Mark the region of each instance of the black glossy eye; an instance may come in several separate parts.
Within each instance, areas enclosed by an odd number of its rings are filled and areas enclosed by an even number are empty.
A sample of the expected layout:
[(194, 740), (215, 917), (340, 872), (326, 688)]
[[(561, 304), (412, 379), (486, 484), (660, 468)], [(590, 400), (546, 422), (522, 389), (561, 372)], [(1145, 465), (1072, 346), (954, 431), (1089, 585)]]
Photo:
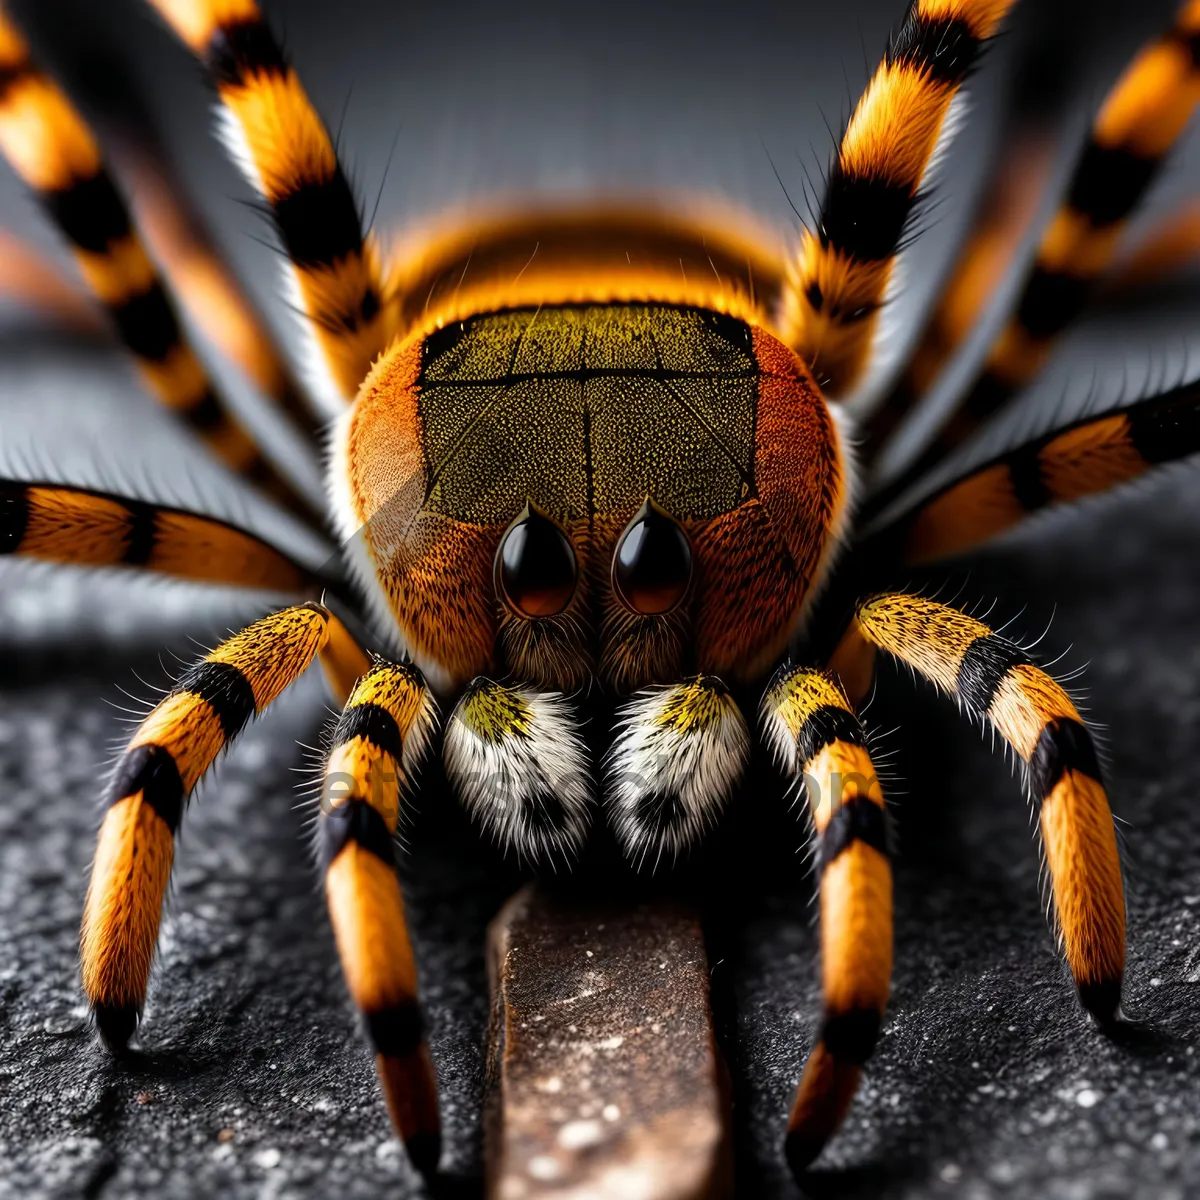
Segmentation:
[(530, 618), (553, 616), (566, 608), (574, 594), (578, 573), (576, 557), (571, 543), (557, 524), (528, 503), (526, 508), (504, 533), (498, 549), (495, 566), (496, 587), (503, 601), (518, 614)]
[(622, 533), (615, 550), (612, 568), (612, 584), (619, 599), (634, 612), (645, 615), (662, 615), (674, 609), (683, 599), (691, 580), (693, 563), (691, 548), (684, 530), (669, 514), (647, 499)]

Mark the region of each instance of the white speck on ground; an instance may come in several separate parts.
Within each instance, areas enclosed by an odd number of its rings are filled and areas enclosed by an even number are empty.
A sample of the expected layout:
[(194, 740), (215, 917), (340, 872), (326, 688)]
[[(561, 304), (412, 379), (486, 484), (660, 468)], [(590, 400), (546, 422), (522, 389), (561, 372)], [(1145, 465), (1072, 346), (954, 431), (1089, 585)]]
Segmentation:
[(574, 1150), (596, 1145), (603, 1141), (605, 1134), (603, 1125), (599, 1121), (589, 1120), (581, 1120), (568, 1123), (561, 1128), (557, 1138), (558, 1142), (564, 1149)]
[(561, 1166), (557, 1159), (548, 1155), (539, 1155), (528, 1160), (527, 1171), (531, 1177), (540, 1181), (549, 1181), (558, 1178), (561, 1173)]

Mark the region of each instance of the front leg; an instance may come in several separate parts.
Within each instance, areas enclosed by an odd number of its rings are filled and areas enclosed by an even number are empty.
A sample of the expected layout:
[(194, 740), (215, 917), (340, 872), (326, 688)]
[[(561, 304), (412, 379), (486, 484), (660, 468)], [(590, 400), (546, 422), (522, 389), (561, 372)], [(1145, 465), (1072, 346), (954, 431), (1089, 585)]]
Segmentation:
[(138, 727), (117, 766), (97, 844), (81, 931), (82, 982), (101, 1036), (113, 1048), (123, 1048), (135, 1030), (143, 1007), (174, 851), (174, 837), (190, 793), (220, 753), (246, 725), (305, 671), (341, 623), (322, 605), (309, 603), (279, 611), (249, 626), (182, 673), (175, 686)]
[(1026, 650), (996, 634), (982, 622), (928, 599), (900, 594), (883, 594), (862, 602), (832, 661), (854, 694), (865, 692), (876, 647), (901, 660), (954, 698), (971, 717), (990, 723), (1025, 764), (1030, 794), (1040, 806), (1040, 824), (1050, 876), (1061, 944), (1084, 1007), (1101, 1023), (1118, 1017), (1125, 960), (1125, 903), (1115, 829), (1090, 734), (1065, 689), (1033, 662)]
[(798, 1088), (788, 1124), (786, 1151), (789, 1164), (797, 1175), (809, 1166), (844, 1119), (858, 1086), (863, 1066), (875, 1048), (889, 994), (893, 954), (892, 882), (885, 806), (879, 781), (864, 743), (863, 729), (836, 677), (823, 671), (784, 665), (773, 679), (762, 704), (763, 735), (789, 779), (805, 789), (816, 834), (816, 866), (820, 889), (820, 923), (824, 1012), (820, 1038), (811, 1052)]
[(428, 1049), (424, 1042), (417, 996), (417, 975), (394, 858), (393, 839), (398, 825), (400, 800), (426, 750), (436, 722), (436, 708), (420, 672), (408, 666), (379, 662), (357, 681), (334, 731), (324, 779), (317, 842), (330, 916), (349, 991), (362, 1016), (391, 1118), (413, 1165), (425, 1175), (434, 1173), (441, 1153), (436, 1083)]

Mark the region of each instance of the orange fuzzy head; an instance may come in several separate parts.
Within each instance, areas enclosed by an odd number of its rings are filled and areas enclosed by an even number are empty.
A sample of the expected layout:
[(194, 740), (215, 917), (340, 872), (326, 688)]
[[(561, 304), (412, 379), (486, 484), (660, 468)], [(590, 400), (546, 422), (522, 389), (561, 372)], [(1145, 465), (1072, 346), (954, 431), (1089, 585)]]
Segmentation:
[(783, 647), (826, 564), (846, 505), (846, 464), (834, 421), (807, 368), (765, 326), (758, 300), (774, 283), (744, 248), (676, 225), (593, 216), (493, 228), (482, 245), (452, 244), (414, 267), (429, 276), (430, 311), (380, 358), (339, 427), (334, 449), (332, 486), (342, 528), (375, 606), (398, 627), (406, 648), (435, 684), (448, 691), (483, 672), (505, 672), (543, 687), (574, 688), (594, 677), (621, 693), (697, 670), (744, 682), (763, 673)]

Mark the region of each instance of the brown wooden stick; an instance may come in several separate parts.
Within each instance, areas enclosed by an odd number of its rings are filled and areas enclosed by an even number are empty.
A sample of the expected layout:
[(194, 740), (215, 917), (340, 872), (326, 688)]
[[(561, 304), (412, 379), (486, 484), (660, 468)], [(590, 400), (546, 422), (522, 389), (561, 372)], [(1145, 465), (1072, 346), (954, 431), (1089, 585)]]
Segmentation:
[(538, 883), (521, 890), (494, 921), (488, 938), (493, 1013), (489, 1032), (487, 1142), (488, 1195), (496, 1200), (583, 1200), (719, 1200), (732, 1194), (727, 1085), (712, 1026), (708, 992), (708, 966), (698, 913), (679, 903), (661, 900), (625, 904), (565, 897)]

